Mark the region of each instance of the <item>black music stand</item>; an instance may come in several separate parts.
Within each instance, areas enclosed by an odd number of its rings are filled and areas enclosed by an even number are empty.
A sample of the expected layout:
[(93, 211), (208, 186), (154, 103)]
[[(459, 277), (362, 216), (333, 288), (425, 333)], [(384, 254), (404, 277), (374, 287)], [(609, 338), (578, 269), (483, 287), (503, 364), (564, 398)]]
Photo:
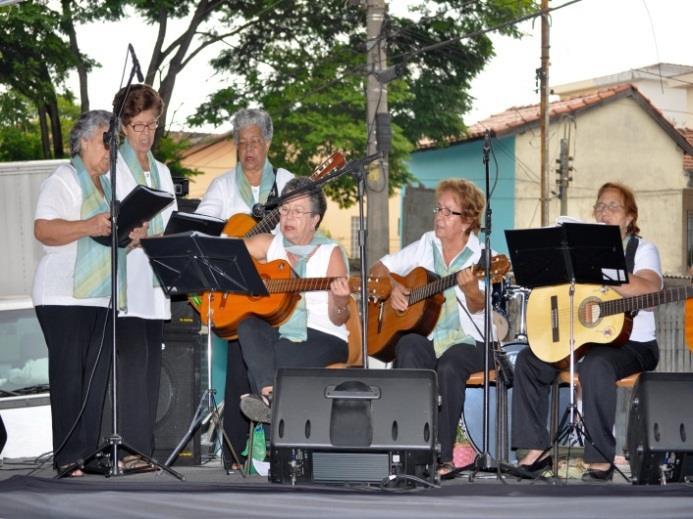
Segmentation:
[(579, 442), (583, 444), (583, 437), (594, 445), (575, 403), (575, 349), (574, 326), (575, 313), (574, 296), (576, 283), (598, 285), (618, 285), (629, 282), (619, 226), (612, 225), (566, 223), (560, 226), (547, 228), (505, 231), (513, 270), (517, 283), (528, 288), (565, 284), (569, 284), (569, 335), (570, 353), (569, 357), (571, 386), (569, 407), (565, 411), (560, 421), (560, 425), (547, 451), (575, 432)]
[[(242, 239), (214, 237), (197, 232), (190, 232), (180, 234), (150, 238), (141, 240), (142, 246), (150, 261), (164, 291), (169, 295), (208, 292), (207, 326), (208, 330), (207, 349), (207, 361), (208, 387), (203, 393), (189, 428), (163, 465), (167, 467), (173, 463), (181, 451), (205, 420), (205, 401), (207, 414), (211, 417), (213, 428), (221, 433), (222, 442), (226, 443), (236, 463), (240, 466), (240, 460), (223, 428), (215, 398), (215, 390), (212, 385), (212, 347), (211, 336), (212, 292), (226, 292), (256, 296), (268, 296), (267, 290)], [(245, 477), (242, 468), (240, 473)]]

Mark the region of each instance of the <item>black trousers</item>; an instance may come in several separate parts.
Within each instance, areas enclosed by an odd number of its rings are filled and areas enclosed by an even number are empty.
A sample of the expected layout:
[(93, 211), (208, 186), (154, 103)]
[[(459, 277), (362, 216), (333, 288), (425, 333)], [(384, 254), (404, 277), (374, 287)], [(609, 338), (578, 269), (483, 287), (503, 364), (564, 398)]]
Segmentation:
[[(659, 355), (656, 341), (644, 342), (631, 341), (620, 347), (601, 345), (591, 347), (577, 365), (582, 393), (582, 405), (584, 424), (594, 444), (586, 442), (583, 460), (588, 463), (599, 463), (610, 462), (614, 459), (616, 442), (613, 435), (617, 398), (616, 381), (637, 372), (652, 370), (656, 367)], [(549, 447), (550, 439), (546, 428), (551, 385), (559, 369), (538, 359), (528, 347), (519, 353), (515, 367), (512, 406), (512, 448), (544, 450)]]
[(150, 320), (132, 317), (119, 317), (117, 321), (117, 339), (118, 411), (119, 431), (127, 445), (149, 456), (154, 452), (154, 432), (159, 395), (163, 333), (163, 320)]
[[(103, 408), (112, 354), (112, 338), (110, 313), (107, 308), (80, 306), (61, 306), (48, 305), (36, 307), (36, 313), (45, 338), (49, 354), (49, 375), (54, 461), (55, 467), (61, 467), (78, 461), (93, 453), (98, 446)], [(75, 427), (75, 422), (85, 399), (84, 412)]]
[[(249, 430), (249, 422), (240, 409), (240, 396), (251, 391), (248, 376), (248, 371), (244, 361), (238, 341), (228, 341), (227, 365), (224, 400), (223, 423), (224, 430), (239, 458), (245, 446)], [(224, 443), (225, 458), (228, 464), (233, 461), (231, 454)]]
[(249, 317), (241, 322), (238, 327), (239, 341), (243, 357), (248, 368), (250, 381), (258, 392), (264, 387), (273, 385), (276, 369), (284, 367), (324, 367), (332, 363), (345, 362), (348, 354), (347, 342), (329, 334), (308, 328), (307, 333), (307, 340), (303, 342), (293, 342), (289, 340), (279, 338), (279, 331), (263, 320), (256, 317)]
[(445, 462), (452, 461), (457, 426), (464, 406), (467, 379), (474, 372), (483, 370), (484, 364), (484, 343), (471, 344), (463, 343), (454, 345), (447, 349), (440, 358), (436, 358), (432, 341), (419, 334), (407, 334), (400, 338), (395, 348), (396, 358), (394, 364), (394, 368), (421, 369), (433, 369), (437, 372), (439, 391), (442, 401), (439, 413), (438, 436), (441, 446), (441, 460)]

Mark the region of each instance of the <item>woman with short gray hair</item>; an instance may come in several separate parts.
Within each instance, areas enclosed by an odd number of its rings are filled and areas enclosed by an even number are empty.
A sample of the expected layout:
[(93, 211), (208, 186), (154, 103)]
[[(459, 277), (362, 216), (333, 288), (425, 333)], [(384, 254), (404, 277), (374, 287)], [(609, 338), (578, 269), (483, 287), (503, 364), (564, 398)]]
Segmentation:
[[(51, 390), (51, 410), (54, 466), (60, 473), (75, 476), (83, 475), (81, 461), (98, 447), (101, 419), (112, 349), (109, 304), (111, 292), (110, 247), (101, 245), (91, 238), (111, 235), (111, 227), (109, 206), (110, 184), (104, 175), (109, 169), (109, 152), (104, 142), (104, 133), (108, 130), (111, 114), (100, 109), (82, 114), (70, 133), (71, 162), (58, 167), (41, 185), (34, 219), (34, 235), (43, 247), (43, 255), (35, 273), (32, 300), (48, 347), (49, 379)], [(79, 410), (88, 394), (82, 415)]]
[[(198, 213), (212, 216), (226, 220), (230, 219), (225, 228), (226, 234), (239, 236), (244, 234), (255, 225), (255, 220), (250, 217), (256, 204), (266, 204), (270, 198), (281, 192), (294, 175), (286, 169), (274, 167), (268, 159), (268, 154), (273, 134), (273, 124), (270, 116), (265, 110), (244, 108), (236, 112), (232, 118), (233, 126), (233, 139), (236, 149), (237, 159), (235, 167), (212, 181), (196, 211)], [(241, 395), (249, 392), (248, 376), (237, 341), (230, 341), (228, 350), (227, 375), (225, 388), (224, 429), (236, 451), (240, 452), (244, 448), (248, 430), (248, 425), (239, 408), (239, 400)], [(227, 459), (231, 459), (231, 453), (227, 451)], [(256, 216), (262, 216), (261, 212), (256, 212)]]

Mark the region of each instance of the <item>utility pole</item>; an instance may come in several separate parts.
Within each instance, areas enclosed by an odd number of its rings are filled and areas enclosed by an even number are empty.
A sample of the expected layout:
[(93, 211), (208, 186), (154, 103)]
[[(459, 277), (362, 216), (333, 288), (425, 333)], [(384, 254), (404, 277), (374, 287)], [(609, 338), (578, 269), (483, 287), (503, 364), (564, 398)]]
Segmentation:
[(379, 79), (377, 74), (386, 68), (386, 41), (382, 36), (382, 30), (386, 9), (385, 0), (365, 0), (367, 15), (367, 105), (368, 156), (382, 150), (383, 160), (371, 162), (366, 183), (367, 205), (367, 230), (368, 234), (367, 251), (367, 259), (369, 267), (389, 252), (389, 209), (388, 205), (389, 167), (388, 161), (389, 135), (389, 117), (387, 99), (387, 83)]
[(540, 140), (541, 179), (540, 187), (541, 191), (540, 195), (541, 209), (541, 225), (546, 226), (549, 222), (549, 191), (548, 187), (549, 163), (549, 97), (549, 33), (548, 0), (541, 0), (542, 15), (541, 20), (541, 66), (538, 72), (540, 83), (540, 124), (541, 136)]

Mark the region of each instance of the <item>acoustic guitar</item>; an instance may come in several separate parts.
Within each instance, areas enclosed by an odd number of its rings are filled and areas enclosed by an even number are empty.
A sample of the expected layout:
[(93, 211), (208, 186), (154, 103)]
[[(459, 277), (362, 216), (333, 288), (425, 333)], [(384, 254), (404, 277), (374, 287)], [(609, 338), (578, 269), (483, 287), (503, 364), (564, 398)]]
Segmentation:
[[(297, 278), (289, 262), (285, 260), (276, 260), (266, 263), (254, 263), (268, 291), (270, 296), (250, 296), (216, 292), (212, 292), (212, 324), (218, 336), (231, 340), (237, 338), (237, 326), (244, 318), (253, 315), (261, 318), (273, 326), (279, 326), (290, 317), (300, 299), (302, 292), (327, 290), (334, 277), (309, 278)], [(389, 278), (367, 278), (368, 298), (376, 300), (389, 296), (391, 288)], [(348, 279), (351, 292), (359, 292), (361, 283), (359, 276), (353, 276)], [(202, 320), (206, 322), (209, 303), (207, 297), (201, 300), (200, 312)]]
[[(405, 276), (390, 274), (397, 282), (411, 289), (408, 298), (408, 308), (402, 312), (394, 310), (385, 299), (369, 300), (367, 329), (368, 345), (368, 354), (384, 362), (391, 362), (395, 356), (395, 346), (402, 335), (409, 333), (417, 333), (426, 337), (430, 334), (438, 320), (445, 297), (442, 292), (456, 284), (459, 271), (443, 277), (438, 276), (422, 267), (417, 267)], [(507, 256), (498, 255), (491, 258), (491, 275), (493, 283), (500, 282), (511, 266)], [(483, 266), (476, 265), (470, 268), (478, 278), (484, 277), (485, 273)]]
[[(259, 221), (250, 215), (242, 213), (232, 215), (228, 220), (222, 232), (228, 236), (235, 237), (250, 237), (262, 233), (269, 233), (275, 228), (279, 221), (279, 211), (277, 207), (270, 211)], [(319, 180), (334, 170), (343, 167), (346, 161), (343, 155), (339, 152), (335, 152), (315, 169), (309, 178), (314, 181)]]
[[(619, 346), (626, 342), (632, 329), (632, 312), (666, 303), (680, 301), (693, 297), (693, 286), (676, 287), (642, 295), (623, 298), (611, 288), (598, 285), (576, 285), (574, 297), (574, 325), (575, 353), (578, 358), (583, 355), (591, 344), (608, 344)], [(539, 359), (551, 363), (560, 363), (570, 357), (570, 311), (569, 284), (556, 286), (536, 288), (531, 291), (528, 302), (526, 316), (527, 332), (530, 348)]]
[[(270, 211), (258, 222), (252, 215), (241, 213), (233, 215), (227, 220), (222, 232), (230, 237), (241, 237), (246, 238), (263, 233), (269, 233), (275, 228), (279, 221), (279, 209), (275, 208)], [(335, 169), (343, 167), (346, 162), (343, 154), (339, 152), (335, 152), (315, 169), (309, 178), (314, 181), (320, 180)], [(189, 297), (189, 301), (194, 309), (198, 311), (202, 316), (201, 303), (207, 304), (208, 297), (208, 293), (206, 292), (200, 295), (193, 295)], [(213, 296), (216, 300), (223, 295), (220, 293), (214, 293)], [(219, 317), (223, 320), (233, 320), (233, 315), (225, 318)], [(206, 321), (206, 317), (202, 319)]]

